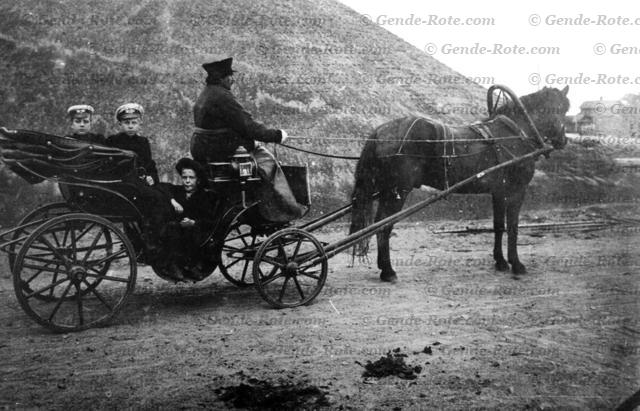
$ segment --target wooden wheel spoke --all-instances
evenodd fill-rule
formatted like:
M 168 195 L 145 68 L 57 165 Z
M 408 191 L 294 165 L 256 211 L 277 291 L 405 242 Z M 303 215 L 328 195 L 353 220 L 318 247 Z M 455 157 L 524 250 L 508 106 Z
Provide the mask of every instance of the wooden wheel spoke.
M 100 230 L 93 240 L 91 245 L 85 254 L 82 263 L 86 263 L 87 261 L 89 256 L 91 255 L 95 248 L 97 243 L 100 239 L 105 231 L 101 230 Z
M 76 298 L 78 310 L 78 316 L 80 325 L 84 325 L 84 318 L 82 300 L 82 294 L 81 289 L 79 284 L 75 284 L 76 290 Z
M 126 249 L 121 249 L 113 254 L 105 257 L 101 259 L 92 261 L 87 264 L 89 266 L 94 266 L 103 264 L 107 262 L 111 262 L 117 259 L 121 259 L 129 257 Z
M 78 247 L 75 251 L 81 252 L 93 250 L 100 250 L 104 249 L 105 250 L 109 250 L 113 248 L 115 244 L 106 242 L 104 244 L 100 244 L 93 247 L 88 246 L 84 247 Z M 120 243 L 116 243 L 115 246 L 120 245 Z
M 278 301 L 282 302 L 282 300 L 284 296 L 288 282 L 290 277 L 285 277 L 285 279 L 281 288 L 280 291 L 278 298 Z
M 279 262 L 273 258 L 272 257 L 264 256 L 263 255 L 262 261 L 263 261 L 270 264 L 275 267 L 282 269 L 284 269 L 285 265 L 284 263 Z
M 46 251 L 50 253 L 54 253 L 53 252 L 50 248 L 46 247 L 40 247 L 36 245 L 32 245 L 31 248 L 31 249 L 41 251 Z
M 229 268 L 233 266 L 239 262 L 245 260 L 243 261 L 248 261 L 241 258 L 238 258 L 229 264 L 224 265 L 225 268 Z
M 100 301 L 110 310 L 108 311 L 113 311 L 113 307 L 109 304 L 103 296 L 99 293 L 94 285 L 90 284 L 85 280 L 87 279 L 83 279 L 83 282 L 87 285 L 87 289 L 89 289 L 98 299 Z
M 58 301 L 56 305 L 52 311 L 48 319 L 48 322 L 51 322 L 53 318 L 59 309 L 62 304 L 72 285 L 71 281 L 69 283 L 61 296 Z
M 69 230 L 67 228 L 64 233 L 63 242 L 62 240 L 62 245 L 66 245 L 67 243 L 68 238 L 69 234 Z
M 66 259 L 50 242 L 43 237 L 38 237 L 38 241 L 45 245 L 52 253 L 62 261 L 66 261 Z
M 289 260 L 284 249 L 284 247 L 281 240 L 279 238 L 278 245 L 278 250 L 279 256 L 283 257 L 286 264 Z
M 56 234 L 56 232 L 55 230 L 50 232 L 51 236 L 52 236 L 57 247 L 61 247 L 61 243 L 60 243 Z
M 56 282 L 58 279 L 60 265 L 58 263 L 56 266 L 56 270 L 53 274 L 53 277 L 52 282 Z M 53 297 L 53 293 L 54 289 L 52 287 L 49 291 L 49 297 Z
M 97 224 L 93 223 L 89 225 L 76 237 L 75 236 L 74 242 L 76 242 L 82 239 L 90 230 L 96 226 L 96 225 Z M 101 231 L 102 233 L 102 230 Z
M 53 260 L 44 258 L 36 257 L 32 255 L 25 255 L 24 260 L 29 260 L 35 262 L 39 262 L 45 264 L 46 267 L 47 265 L 57 263 L 57 260 Z
M 246 234 L 241 233 L 239 229 L 240 228 L 236 228 L 236 232 L 237 230 L 238 234 L 241 234 L 237 238 L 241 240 L 245 246 L 245 247 L 249 245 L 248 244 L 246 240 Z
M 299 272 L 299 275 L 311 278 L 317 281 L 320 281 L 320 277 L 314 274 L 318 272 L 319 271 L 317 271 L 312 273 L 306 272 Z
M 28 279 L 24 282 L 27 284 L 31 283 L 31 281 L 32 281 L 43 272 L 43 270 L 39 270 Z M 53 264 L 53 262 L 49 262 L 45 264 L 45 268 L 46 267 L 50 264 Z M 56 264 L 56 268 L 59 268 L 59 264 Z
M 297 243 L 291 258 L 294 261 L 297 256 L 299 251 L 303 240 L 304 239 L 300 238 Z
M 39 270 L 46 272 L 59 272 L 57 271 L 59 270 L 48 267 L 34 265 L 26 264 L 23 263 L 22 266 L 24 268 L 30 269 Z
M 70 227 L 71 246 L 73 254 L 73 259 L 75 260 L 77 257 L 77 240 L 75 234 L 75 229 L 74 227 Z
M 229 255 L 229 251 L 234 252 L 239 252 L 243 250 L 244 249 L 240 248 L 225 244 L 222 249 L 222 251 L 227 253 L 227 255 Z
M 35 291 L 33 291 L 25 295 L 25 298 L 30 298 L 45 291 L 52 289 L 63 283 L 69 279 L 64 278 L 57 281 L 55 281 L 50 284 Z
M 91 273 L 87 272 L 86 275 L 87 277 L 96 278 L 102 280 L 106 280 L 119 282 L 128 283 L 129 279 L 110 276 L 105 275 L 92 268 L 88 268 L 91 270 L 96 272 L 96 274 Z
M 270 276 L 265 276 L 261 269 L 258 269 L 261 276 L 261 283 L 264 287 L 265 286 L 271 283 L 277 279 L 282 277 L 285 275 L 281 272 L 276 274 L 272 272 L 268 275 Z
M 249 260 L 244 260 L 244 265 L 240 281 L 244 283 L 245 281 L 246 276 L 248 267 L 249 267 Z
M 295 284 L 298 291 L 302 299 L 306 298 L 305 297 L 304 293 L 300 285 L 296 276 L 293 277 L 294 284 Z

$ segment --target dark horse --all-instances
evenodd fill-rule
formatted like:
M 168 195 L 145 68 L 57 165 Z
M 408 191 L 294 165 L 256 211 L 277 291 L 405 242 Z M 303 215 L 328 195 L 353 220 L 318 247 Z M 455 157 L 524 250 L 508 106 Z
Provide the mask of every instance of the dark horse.
M 378 205 L 375 221 L 379 221 L 401 210 L 408 194 L 415 188 L 425 185 L 441 190 L 492 166 L 531 152 L 543 145 L 540 138 L 534 138 L 536 132 L 527 119 L 527 113 L 541 136 L 555 148 L 560 149 L 566 145 L 563 121 L 569 108 L 568 87 L 562 90 L 546 87 L 538 92 L 522 97 L 520 106 L 511 101 L 495 110 L 491 117 L 480 123 L 459 127 L 448 127 L 434 120 L 418 117 L 406 117 L 387 122 L 376 129 L 366 143 L 356 168 L 352 218 L 350 233 L 357 231 L 372 223 L 374 194 L 378 193 Z M 533 177 L 536 159 L 530 159 L 487 175 L 461 188 L 457 193 L 472 194 L 488 193 L 492 195 L 495 241 L 493 253 L 497 270 L 508 271 L 510 262 L 514 275 L 527 272 L 517 255 L 517 237 L 519 212 L 525 195 L 526 187 Z M 390 263 L 389 240 L 393 225 L 389 225 L 377 233 L 378 254 L 377 259 L 381 281 L 395 282 L 398 278 Z M 502 237 L 505 230 L 505 214 L 507 222 L 508 244 L 508 264 L 502 251 Z M 368 240 L 360 245 L 360 253 L 366 253 Z

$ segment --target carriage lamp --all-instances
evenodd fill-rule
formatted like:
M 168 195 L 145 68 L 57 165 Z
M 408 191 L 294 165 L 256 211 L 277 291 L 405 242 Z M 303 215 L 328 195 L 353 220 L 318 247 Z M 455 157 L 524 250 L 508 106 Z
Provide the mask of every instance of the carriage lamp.
M 242 178 L 248 178 L 252 176 L 253 167 L 251 166 L 254 165 L 250 162 L 244 162 L 242 163 L 238 163 L 238 167 L 239 177 Z

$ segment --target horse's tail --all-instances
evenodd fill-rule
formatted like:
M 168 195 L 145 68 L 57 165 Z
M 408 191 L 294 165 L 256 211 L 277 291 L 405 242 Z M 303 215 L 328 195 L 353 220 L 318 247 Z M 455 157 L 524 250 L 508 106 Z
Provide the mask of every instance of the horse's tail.
M 352 196 L 352 216 L 349 234 L 351 234 L 364 228 L 373 223 L 373 204 L 376 187 L 377 162 L 376 153 L 375 132 L 370 137 L 369 141 L 366 143 L 356 167 L 355 176 L 355 184 Z M 368 236 L 355 246 L 354 252 L 361 256 L 366 255 L 368 251 L 370 236 Z

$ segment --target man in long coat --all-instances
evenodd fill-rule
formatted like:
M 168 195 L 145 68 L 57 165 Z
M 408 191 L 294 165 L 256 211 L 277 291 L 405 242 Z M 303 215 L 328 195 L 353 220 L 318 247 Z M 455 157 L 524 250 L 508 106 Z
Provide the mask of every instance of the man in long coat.
M 302 214 L 303 208 L 297 203 L 284 174 L 270 152 L 257 142 L 283 143 L 287 136 L 284 130 L 270 129 L 258 122 L 254 121 L 252 117 L 237 101 L 230 90 L 233 82 L 232 58 L 202 65 L 207 73 L 206 86 L 199 96 L 194 108 L 194 119 L 196 128 L 191 141 L 191 153 L 193 158 L 201 163 L 227 161 L 241 145 L 255 158 L 263 183 L 257 194 L 261 201 L 259 208 L 260 212 L 265 219 L 275 222 L 284 222 L 299 218 Z

